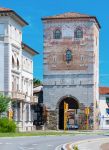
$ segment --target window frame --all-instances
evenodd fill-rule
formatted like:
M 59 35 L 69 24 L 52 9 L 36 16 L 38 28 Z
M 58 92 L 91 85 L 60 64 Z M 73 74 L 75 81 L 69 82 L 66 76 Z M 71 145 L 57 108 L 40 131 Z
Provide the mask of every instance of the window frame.
M 68 64 L 71 60 L 72 62 L 72 51 L 69 49 L 67 49 L 66 52 L 66 61 Z
M 61 39 L 62 37 L 62 33 L 60 29 L 55 29 L 57 30 L 54 30 L 53 34 L 53 38 L 56 39 Z M 58 32 L 58 33 L 57 34 L 57 32 Z
M 74 32 L 74 38 L 79 39 L 83 39 L 83 29 L 81 28 L 76 28 Z

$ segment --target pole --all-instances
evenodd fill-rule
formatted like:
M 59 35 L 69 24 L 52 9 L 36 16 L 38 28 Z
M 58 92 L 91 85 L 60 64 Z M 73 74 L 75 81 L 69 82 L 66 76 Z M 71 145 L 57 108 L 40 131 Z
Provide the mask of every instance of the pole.
M 64 130 L 66 130 L 67 124 L 67 115 L 68 105 L 65 101 L 64 104 Z
M 85 116 L 87 116 L 87 120 L 86 129 L 88 130 L 89 123 L 88 118 L 88 114 Z
M 88 131 L 89 125 L 89 107 L 87 107 L 85 108 L 86 120 L 86 128 Z

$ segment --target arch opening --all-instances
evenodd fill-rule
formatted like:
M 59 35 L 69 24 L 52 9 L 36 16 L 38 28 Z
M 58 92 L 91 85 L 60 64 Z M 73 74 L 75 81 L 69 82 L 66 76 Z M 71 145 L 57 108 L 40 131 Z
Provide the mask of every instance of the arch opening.
M 19 70 L 19 61 L 17 57 L 17 70 Z
M 71 97 L 66 97 L 64 98 L 63 98 L 59 104 L 59 129 L 63 130 L 64 128 L 64 118 L 65 120 L 64 116 L 65 118 L 64 114 L 65 112 L 64 107 L 64 103 L 67 103 L 68 105 L 68 109 L 66 113 L 67 113 L 67 129 L 73 129 L 74 126 L 74 129 L 77 124 L 78 126 L 77 111 L 79 108 L 79 104 L 77 100 L 75 98 Z
M 12 68 L 16 67 L 15 66 L 15 63 L 13 55 L 12 57 Z

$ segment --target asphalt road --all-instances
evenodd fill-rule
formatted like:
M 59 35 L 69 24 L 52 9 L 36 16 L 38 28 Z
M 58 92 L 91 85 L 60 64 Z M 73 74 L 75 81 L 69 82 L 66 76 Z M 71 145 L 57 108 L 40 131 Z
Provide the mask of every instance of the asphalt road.
M 59 145 L 69 142 L 73 142 L 82 140 L 87 139 L 103 138 L 104 136 L 104 138 L 107 136 L 98 135 L 100 136 L 96 135 L 74 135 L 76 136 L 71 135 L 68 135 L 64 136 L 43 136 L 27 137 L 23 137 L 7 138 L 0 138 L 0 150 L 55 150 L 55 148 Z M 59 146 L 58 148 L 59 150 L 61 146 Z

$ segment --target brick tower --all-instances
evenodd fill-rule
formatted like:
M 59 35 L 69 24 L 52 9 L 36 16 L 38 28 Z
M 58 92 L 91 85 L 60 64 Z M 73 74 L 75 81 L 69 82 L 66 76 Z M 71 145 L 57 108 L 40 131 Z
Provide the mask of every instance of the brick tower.
M 88 129 L 96 129 L 98 126 L 98 114 L 97 110 L 98 100 L 99 73 L 99 32 L 100 26 L 98 21 L 96 17 L 77 13 L 65 13 L 59 15 L 47 17 L 42 18 L 43 23 L 44 27 L 44 88 L 43 95 L 44 103 L 47 109 L 48 114 L 47 119 L 46 127 L 49 129 L 64 129 L 64 102 L 68 103 L 68 119 L 70 127 L 73 128 L 76 124 L 80 129 L 84 129 L 86 127 L 87 119 L 86 113 L 85 111 L 87 107 L 89 109 L 88 120 Z

